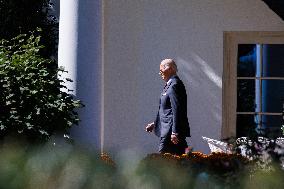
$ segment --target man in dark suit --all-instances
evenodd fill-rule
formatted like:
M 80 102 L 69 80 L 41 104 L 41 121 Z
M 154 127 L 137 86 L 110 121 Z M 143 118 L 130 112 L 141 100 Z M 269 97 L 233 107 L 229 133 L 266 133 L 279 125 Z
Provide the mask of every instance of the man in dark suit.
M 185 153 L 185 149 L 187 146 L 186 137 L 190 137 L 190 130 L 187 115 L 187 96 L 184 84 L 183 83 L 176 74 L 177 72 L 177 67 L 175 63 L 172 59 L 166 59 L 161 62 L 160 67 L 160 71 L 159 73 L 166 84 L 162 92 L 160 97 L 159 110 L 156 117 L 156 120 L 146 126 L 146 131 L 152 133 L 153 129 L 156 136 L 160 137 L 159 150 L 160 153 L 169 153 L 179 155 Z

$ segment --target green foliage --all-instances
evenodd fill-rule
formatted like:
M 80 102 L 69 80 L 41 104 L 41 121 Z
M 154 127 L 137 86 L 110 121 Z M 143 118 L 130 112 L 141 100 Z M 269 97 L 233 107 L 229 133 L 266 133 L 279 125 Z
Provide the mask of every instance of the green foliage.
M 284 185 L 283 177 L 284 171 L 280 169 L 269 170 L 255 169 L 253 163 L 244 163 L 242 159 L 238 156 L 222 154 L 216 154 L 210 157 L 203 157 L 197 154 L 192 153 L 187 156 L 173 156 L 169 154 L 151 154 L 136 164 L 131 163 L 133 157 L 129 157 L 127 152 L 119 159 L 117 166 L 113 166 L 105 157 L 87 150 L 66 144 L 56 145 L 47 144 L 28 148 L 24 148 L 23 144 L 13 143 L 4 143 L 0 149 L 0 188 L 11 189 L 58 188 L 87 189 L 131 189 L 135 188 L 156 189 L 248 189 L 282 189 Z M 234 163 L 241 164 L 235 167 Z M 223 171 L 218 170 L 223 166 Z M 226 167 L 233 168 L 228 170 Z
M 72 96 L 59 88 L 66 88 L 65 83 L 71 79 L 58 78 L 59 73 L 65 72 L 63 68 L 57 68 L 54 60 L 43 58 L 38 52 L 44 47 L 39 45 L 40 37 L 33 34 L 30 36 L 24 35 L 20 35 L 10 41 L 2 40 L 0 44 L 0 136 L 15 135 L 25 136 L 28 140 L 46 141 L 53 133 L 61 132 L 66 133 L 73 124 L 78 124 L 79 119 L 77 114 L 74 109 L 83 106 L 79 100 L 74 100 Z
M 207 155 L 203 154 L 199 152 L 193 152 L 189 154 L 185 154 L 181 156 L 176 156 L 169 154 L 150 154 L 144 159 L 142 161 L 139 168 L 139 173 L 158 178 L 161 182 L 161 188 L 240 188 L 242 181 L 243 177 L 247 176 L 247 171 L 251 168 L 251 163 L 245 158 L 241 156 L 236 154 L 214 153 Z
M 0 188 L 11 189 L 32 189 L 39 188 L 43 189 L 58 188 L 88 189 L 89 188 L 110 188 L 107 186 L 114 185 L 115 180 L 114 175 L 115 168 L 103 160 L 99 155 L 83 149 L 76 148 L 70 145 L 52 145 L 48 143 L 44 145 L 34 146 L 29 146 L 29 148 L 25 148 L 24 144 L 6 143 L 0 147 L 1 158 L 0 159 Z
M 58 21 L 55 17 L 50 14 L 52 11 L 52 5 L 49 0 L 0 0 L 0 39 L 7 39 L 9 40 L 15 36 L 22 33 L 27 33 L 36 30 L 37 26 L 43 29 L 41 43 L 46 47 L 43 49 L 41 49 L 41 54 L 47 57 L 57 54 L 58 29 Z

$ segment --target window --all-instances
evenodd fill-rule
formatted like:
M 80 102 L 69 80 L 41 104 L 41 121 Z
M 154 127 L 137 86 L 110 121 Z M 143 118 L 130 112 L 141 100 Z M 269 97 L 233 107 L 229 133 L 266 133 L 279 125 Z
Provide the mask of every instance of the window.
M 279 136 L 281 132 L 280 128 L 283 123 L 282 115 L 284 98 L 284 32 L 224 32 L 224 56 L 223 79 L 223 111 L 222 134 L 222 138 L 234 137 L 249 136 L 256 132 L 273 138 Z

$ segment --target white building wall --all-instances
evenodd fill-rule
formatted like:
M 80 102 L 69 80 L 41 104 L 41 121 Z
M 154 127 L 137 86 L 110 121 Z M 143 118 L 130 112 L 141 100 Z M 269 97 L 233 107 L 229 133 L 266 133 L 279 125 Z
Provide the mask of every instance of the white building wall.
M 159 97 L 163 83 L 158 74 L 160 61 L 165 58 L 174 58 L 178 65 L 180 78 L 184 81 L 188 95 L 188 115 L 190 123 L 192 136 L 188 141 L 194 149 L 204 152 L 209 152 L 207 144 L 201 140 L 201 136 L 219 139 L 221 135 L 222 91 L 223 45 L 223 31 L 278 31 L 284 29 L 284 22 L 260 0 L 141 0 L 60 0 L 59 65 L 65 66 L 74 82 L 70 87 L 75 88 L 74 95 L 83 101 L 86 107 L 80 110 L 81 126 L 72 128 L 72 135 L 77 142 L 84 143 L 97 149 L 103 147 L 104 151 L 113 154 L 130 150 L 141 157 L 149 153 L 156 152 L 159 139 L 152 134 L 148 134 L 144 130 L 146 124 L 154 120 L 158 109 Z
M 104 78 L 104 150 L 111 153 L 132 149 L 137 153 L 143 155 L 157 151 L 158 138 L 145 132 L 144 128 L 147 123 L 153 121 L 158 110 L 159 97 L 163 84 L 158 74 L 160 61 L 164 58 L 175 58 L 178 65 L 180 78 L 184 81 L 188 95 L 188 115 L 192 133 L 192 137 L 187 141 L 194 149 L 207 153 L 209 149 L 206 143 L 202 141 L 201 136 L 206 136 L 211 138 L 220 139 L 221 135 L 222 93 L 223 43 L 223 31 L 278 31 L 284 29 L 284 22 L 260 0 L 144 0 L 104 0 L 104 65 L 105 69 Z

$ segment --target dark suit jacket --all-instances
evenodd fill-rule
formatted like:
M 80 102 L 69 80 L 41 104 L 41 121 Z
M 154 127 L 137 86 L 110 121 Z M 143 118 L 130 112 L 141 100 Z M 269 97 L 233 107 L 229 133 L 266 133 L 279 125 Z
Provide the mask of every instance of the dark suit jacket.
M 159 137 L 165 137 L 172 132 L 176 133 L 180 136 L 185 137 L 190 137 L 190 130 L 187 115 L 187 96 L 184 84 L 179 78 L 178 76 L 174 76 L 170 82 L 163 90 L 160 98 L 159 109 L 156 117 L 154 130 L 156 135 Z

